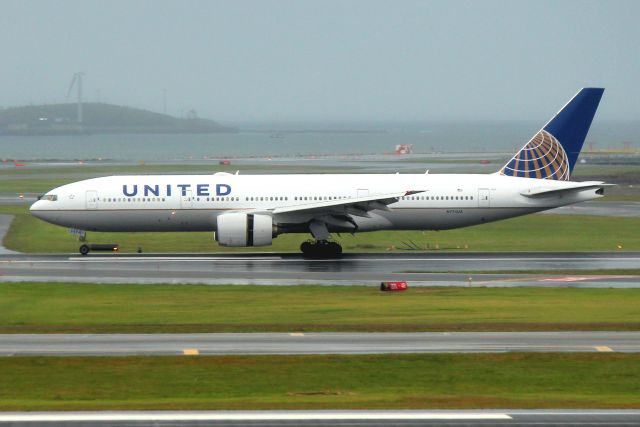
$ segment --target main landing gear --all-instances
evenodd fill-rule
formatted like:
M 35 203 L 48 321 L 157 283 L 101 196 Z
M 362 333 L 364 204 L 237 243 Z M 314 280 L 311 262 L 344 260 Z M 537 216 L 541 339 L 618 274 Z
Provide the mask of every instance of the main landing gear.
M 312 220 L 309 224 L 309 229 L 314 239 L 302 243 L 300 247 L 304 258 L 319 259 L 326 259 L 339 258 L 342 254 L 342 248 L 338 243 L 328 240 L 330 236 L 326 223 L 320 220 Z
M 324 259 L 339 258 L 342 254 L 342 247 L 338 243 L 325 240 L 316 240 L 314 241 L 306 241 L 301 244 L 300 249 L 303 253 L 303 257 L 313 259 Z

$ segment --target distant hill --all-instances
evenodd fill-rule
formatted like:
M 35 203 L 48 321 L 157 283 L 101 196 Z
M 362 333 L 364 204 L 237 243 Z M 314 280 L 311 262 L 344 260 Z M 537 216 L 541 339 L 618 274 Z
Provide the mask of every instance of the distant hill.
M 188 118 L 179 118 L 146 110 L 103 103 L 83 103 L 83 124 L 77 124 L 77 104 L 56 104 L 16 107 L 0 109 L 0 134 L 21 135 L 39 135 L 102 133 L 197 133 L 236 132 L 234 128 L 222 126 L 213 120 L 198 118 L 195 112 L 191 111 Z

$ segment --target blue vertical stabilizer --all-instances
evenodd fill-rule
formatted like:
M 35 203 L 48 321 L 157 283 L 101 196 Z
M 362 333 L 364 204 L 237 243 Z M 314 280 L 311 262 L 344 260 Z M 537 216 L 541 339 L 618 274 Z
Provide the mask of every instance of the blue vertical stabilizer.
M 602 88 L 583 88 L 498 172 L 506 176 L 562 180 L 568 180 L 577 160 L 579 154 L 604 91 Z

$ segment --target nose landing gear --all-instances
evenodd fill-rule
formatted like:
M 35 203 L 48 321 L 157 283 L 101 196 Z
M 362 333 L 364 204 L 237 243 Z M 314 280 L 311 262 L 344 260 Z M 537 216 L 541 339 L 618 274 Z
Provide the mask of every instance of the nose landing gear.
M 84 244 L 79 247 L 79 251 L 81 255 L 85 256 L 91 251 L 115 252 L 119 251 L 119 244 Z
M 300 247 L 304 258 L 315 259 L 326 259 L 339 258 L 342 254 L 342 246 L 335 242 L 324 240 L 317 240 L 313 241 L 307 241 L 302 243 Z

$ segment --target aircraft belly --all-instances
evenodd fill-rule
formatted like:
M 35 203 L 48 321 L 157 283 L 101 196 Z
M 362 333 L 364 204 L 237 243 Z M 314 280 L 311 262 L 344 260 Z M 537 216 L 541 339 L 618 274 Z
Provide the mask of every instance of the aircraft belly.
M 149 231 L 213 231 L 215 227 L 215 212 L 208 210 L 139 210 L 121 211 L 99 210 L 87 210 L 85 211 L 66 211 L 57 215 L 51 214 L 47 220 L 58 225 L 90 231 L 103 231 L 107 232 L 118 231 L 140 232 Z

